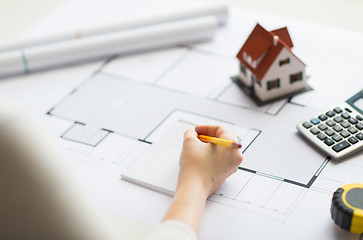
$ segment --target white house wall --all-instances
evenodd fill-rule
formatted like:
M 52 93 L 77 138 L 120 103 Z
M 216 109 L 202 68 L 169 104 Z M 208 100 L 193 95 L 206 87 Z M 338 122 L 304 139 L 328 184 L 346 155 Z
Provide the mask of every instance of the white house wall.
M 265 75 L 261 82 L 261 87 L 256 83 L 254 83 L 255 94 L 261 101 L 265 101 L 276 98 L 280 96 L 294 92 L 302 89 L 306 87 L 307 81 L 306 83 L 305 65 L 294 56 L 290 51 L 285 48 L 283 48 L 278 56 L 272 64 L 270 68 Z M 267 82 L 280 78 L 280 87 L 267 90 Z M 290 75 L 298 72 L 302 72 L 302 80 L 290 84 Z M 290 63 L 279 66 L 279 61 L 287 59 L 290 58 Z
M 247 67 L 246 70 L 246 74 L 245 74 L 241 71 L 239 71 L 239 78 L 240 80 L 245 86 L 250 87 L 252 86 L 252 77 L 251 79 L 252 74 L 250 70 Z

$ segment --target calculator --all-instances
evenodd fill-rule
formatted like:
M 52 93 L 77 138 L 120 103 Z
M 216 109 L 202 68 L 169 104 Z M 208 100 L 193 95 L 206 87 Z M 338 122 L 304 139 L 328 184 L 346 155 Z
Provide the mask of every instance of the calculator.
M 344 102 L 343 102 L 331 107 L 307 120 L 297 124 L 297 128 L 300 133 L 319 148 L 334 159 L 341 159 L 348 155 L 363 149 L 363 90 L 354 95 Z

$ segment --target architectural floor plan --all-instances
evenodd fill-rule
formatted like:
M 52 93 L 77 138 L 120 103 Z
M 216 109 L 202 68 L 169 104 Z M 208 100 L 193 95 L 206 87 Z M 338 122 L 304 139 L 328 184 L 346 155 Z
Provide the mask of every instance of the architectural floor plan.
M 283 239 L 287 237 L 297 239 L 355 239 L 353 234 L 338 234 L 330 219 L 329 210 L 332 193 L 340 186 L 352 182 L 362 182 L 363 153 L 356 154 L 341 162 L 335 162 L 308 143 L 298 134 L 295 125 L 310 116 L 351 95 L 363 87 L 356 65 L 363 65 L 358 48 L 331 51 L 331 47 L 340 43 L 339 30 L 331 29 L 320 31 L 321 27 L 240 10 L 232 9 L 229 24 L 219 32 L 212 42 L 147 52 L 126 56 L 113 56 L 102 61 L 48 71 L 27 76 L 0 80 L 0 95 L 17 104 L 53 135 L 59 150 L 79 174 L 81 180 L 101 207 L 113 213 L 151 226 L 159 221 L 171 200 L 169 196 L 140 187 L 121 180 L 120 173 L 163 137 L 169 130 L 178 138 L 172 140 L 174 145 L 181 147 L 182 133 L 187 125 L 192 127 L 196 124 L 219 124 L 230 128 L 241 140 L 244 159 L 238 171 L 225 182 L 209 199 L 201 228 L 200 239 Z M 238 74 L 238 64 L 235 55 L 257 20 L 268 26 L 279 26 L 288 23 L 298 54 L 308 64 L 309 84 L 315 89 L 306 93 L 259 107 L 230 79 Z M 314 42 L 304 34 L 307 27 L 315 36 Z M 330 44 L 322 45 L 322 39 L 337 36 Z M 363 40 L 363 36 L 346 33 L 347 38 Z M 359 40 L 351 40 L 352 47 L 358 44 Z M 258 231 L 263 224 L 264 231 Z

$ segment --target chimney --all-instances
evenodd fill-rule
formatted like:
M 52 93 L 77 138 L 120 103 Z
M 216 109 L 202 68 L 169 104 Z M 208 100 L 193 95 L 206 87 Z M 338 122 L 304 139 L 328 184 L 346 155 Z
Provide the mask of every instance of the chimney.
M 276 46 L 277 46 L 277 45 L 279 41 L 279 36 L 275 35 L 273 37 L 273 45 Z

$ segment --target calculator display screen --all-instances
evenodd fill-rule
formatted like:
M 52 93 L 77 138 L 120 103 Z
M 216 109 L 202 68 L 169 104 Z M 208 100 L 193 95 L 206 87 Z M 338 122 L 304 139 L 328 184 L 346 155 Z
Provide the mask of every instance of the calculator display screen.
M 345 102 L 347 103 L 355 109 L 361 114 L 363 115 L 363 90 L 361 90 L 361 91 L 354 95 Z
M 355 105 L 358 109 L 359 107 L 360 111 L 363 111 L 363 98 L 361 98 L 359 99 L 352 104 Z

